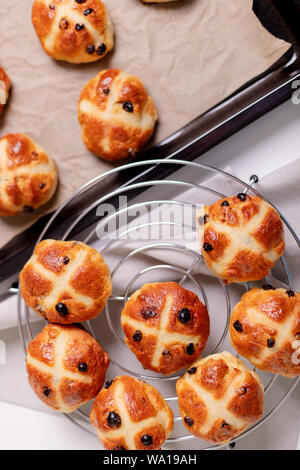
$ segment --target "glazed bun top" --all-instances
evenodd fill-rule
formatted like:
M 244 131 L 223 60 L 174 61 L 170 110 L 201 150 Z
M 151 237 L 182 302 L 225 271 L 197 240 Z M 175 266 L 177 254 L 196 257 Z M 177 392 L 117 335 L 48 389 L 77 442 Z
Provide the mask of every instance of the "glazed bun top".
M 232 313 L 230 328 L 231 343 L 236 350 L 258 368 L 272 373 L 279 374 L 292 378 L 300 375 L 300 362 L 299 358 L 300 340 L 300 294 L 290 290 L 272 288 L 272 286 L 267 285 L 263 288 L 255 288 L 245 293 L 240 301 L 235 307 Z
M 95 399 L 90 416 L 92 424 L 96 427 L 99 439 L 106 449 L 113 450 L 158 450 L 169 436 L 173 427 L 173 413 L 160 393 L 151 385 L 128 376 L 119 376 L 110 382 L 106 382 L 104 386 Z
M 227 351 L 212 355 L 195 362 L 191 367 L 177 382 L 176 386 L 180 412 L 185 426 L 193 435 L 213 443 L 226 443 L 243 432 L 247 427 L 260 419 L 263 413 L 264 395 L 263 386 L 257 374 L 246 367 L 244 363 Z
M 103 70 L 93 79 L 84 86 L 79 101 L 79 121 L 82 127 L 82 138 L 87 148 L 98 156 L 111 161 L 116 161 L 135 157 L 152 135 L 157 120 L 158 114 L 152 99 L 148 94 L 140 78 L 116 69 Z
M 111 292 L 111 279 L 109 270 L 101 254 L 93 248 L 81 242 L 72 241 L 44 240 L 36 246 L 32 256 L 25 265 L 20 274 L 20 287 L 21 293 L 27 305 L 49 322 L 67 324 L 81 322 L 94 318 L 100 314 Z
M 34 142 L 27 136 L 23 134 L 9 134 L 0 139 L 0 169 L 1 173 L 0 188 L 0 215 L 5 216 L 17 215 L 22 212 L 30 212 L 47 203 L 53 196 L 57 186 L 57 171 L 53 160 L 45 153 L 43 149 Z
M 122 312 L 121 322 L 127 344 L 145 368 L 168 375 L 186 366 L 195 360 L 204 349 L 209 335 L 209 318 L 207 310 L 195 293 L 184 288 L 175 282 L 158 282 L 144 285 L 130 297 Z
M 29 343 L 27 350 L 26 361 L 29 383 L 39 398 L 47 405 L 61 412 L 72 412 L 82 404 L 94 398 L 103 384 L 109 363 L 109 358 L 100 345 L 91 335 L 84 330 L 73 325 L 66 326 L 49 324 Z
M 32 21 L 37 34 L 46 53 L 55 59 L 75 63 L 85 63 L 94 62 L 103 57 L 113 48 L 114 41 L 113 36 L 113 28 L 109 14 L 104 4 L 101 0 L 35 0 L 33 5 L 32 14 Z
M 283 253 L 285 249 L 283 224 L 277 211 L 269 204 L 258 196 L 250 196 L 242 193 L 237 196 L 220 199 L 210 206 L 205 206 L 199 215 L 199 222 L 203 224 L 199 229 L 203 257 L 209 269 L 217 276 L 223 279 L 225 283 L 255 281 L 263 278 L 268 275 L 270 270 Z

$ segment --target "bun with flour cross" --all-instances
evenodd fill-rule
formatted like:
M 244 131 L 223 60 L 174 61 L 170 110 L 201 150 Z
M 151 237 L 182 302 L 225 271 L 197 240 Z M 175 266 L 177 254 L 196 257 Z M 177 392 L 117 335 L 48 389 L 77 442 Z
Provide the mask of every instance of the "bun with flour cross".
M 205 347 L 209 333 L 209 316 L 206 308 L 200 301 L 195 293 L 185 289 L 175 282 L 163 282 L 146 284 L 132 295 L 122 311 L 121 322 L 127 344 L 145 368 L 168 375 L 186 366 L 195 360 Z
M 20 274 L 20 290 L 26 304 L 51 323 L 70 324 L 85 321 L 96 317 L 102 311 L 111 292 L 111 279 L 109 270 L 100 253 L 93 248 L 80 242 L 70 241 L 44 240 L 37 245 L 32 256 L 26 264 Z
M 257 374 L 246 367 L 244 363 L 228 352 L 212 355 L 194 363 L 191 367 L 177 382 L 176 387 L 180 412 L 185 427 L 195 436 L 210 442 L 222 444 L 226 443 L 243 432 L 248 426 L 258 421 L 261 417 L 263 412 L 264 394 L 263 386 Z
M 37 35 L 46 53 L 56 60 L 61 60 L 73 63 L 85 63 L 94 62 L 104 57 L 113 47 L 114 42 L 113 35 L 113 28 L 110 17 L 104 4 L 101 0 L 35 0 L 33 4 L 32 13 L 32 21 Z
M 230 335 L 232 344 L 239 354 L 245 357 L 257 368 L 276 374 L 292 378 L 300 375 L 300 363 L 297 352 L 300 346 L 300 293 L 287 289 L 275 289 L 270 285 L 266 285 L 262 288 L 254 288 L 245 293 L 233 310 L 230 325 Z
M 158 114 L 152 99 L 148 94 L 141 80 L 118 69 L 100 71 L 97 76 L 84 86 L 79 101 L 78 115 L 82 130 L 82 138 L 87 148 L 98 156 L 107 160 L 116 161 L 135 157 L 152 135 L 157 120 Z
M 221 199 L 210 206 L 206 206 L 199 211 L 199 232 L 203 256 L 208 267 L 214 274 L 222 279 L 225 283 L 254 281 L 266 277 L 278 258 L 283 254 L 285 248 L 283 223 L 278 212 L 268 203 L 259 197 L 241 193 L 236 196 Z
M 52 159 L 46 154 L 42 148 L 33 141 L 25 134 L 8 134 L 0 139 L 0 216 L 12 216 L 24 212 L 31 212 L 48 202 L 54 194 L 56 189 L 58 180 L 56 167 Z
M 49 324 L 30 342 L 27 349 L 26 362 L 29 383 L 36 394 L 44 403 L 58 411 L 66 413 L 72 412 L 82 404 L 94 398 L 103 384 L 109 363 L 109 357 L 102 349 L 98 342 L 86 331 L 73 325 L 66 326 Z
M 162 396 L 153 386 L 128 376 L 118 376 L 112 381 L 105 383 L 103 388 L 96 397 L 91 411 L 90 418 L 97 431 L 98 437 L 100 441 L 107 450 L 158 450 L 169 436 L 173 428 L 173 413 Z

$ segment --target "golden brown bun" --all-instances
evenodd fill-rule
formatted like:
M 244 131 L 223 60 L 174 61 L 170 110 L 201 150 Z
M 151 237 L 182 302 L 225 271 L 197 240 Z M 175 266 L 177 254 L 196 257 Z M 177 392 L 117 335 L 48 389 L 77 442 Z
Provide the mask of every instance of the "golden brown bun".
M 93 79 L 84 86 L 79 101 L 78 115 L 82 130 L 82 138 L 88 150 L 107 160 L 116 161 L 134 157 L 152 136 L 158 114 L 152 99 L 147 93 L 143 84 L 139 78 L 128 74 L 118 69 L 103 70 Z
M 167 375 L 172 373 L 186 366 L 195 360 L 205 347 L 209 334 L 209 316 L 206 308 L 200 301 L 195 293 L 185 289 L 175 282 L 145 284 L 142 288 L 134 293 L 126 304 L 121 315 L 121 322 L 127 344 L 131 350 L 142 364 L 144 368 Z
M 27 136 L 23 134 L 9 134 L 0 139 L 0 168 L 1 172 L 0 193 L 0 216 L 9 216 L 16 215 L 22 212 L 30 212 L 45 204 L 51 199 L 55 192 L 57 185 L 57 173 L 55 165 L 52 159 L 46 155 L 43 149 L 36 144 Z
M 33 5 L 32 14 L 32 22 L 43 48 L 47 54 L 55 59 L 66 61 L 72 63 L 85 63 L 94 62 L 103 57 L 113 48 L 114 41 L 113 34 L 113 27 L 108 13 L 105 6 L 101 0 L 87 0 L 83 1 L 75 0 L 35 0 Z
M 265 288 L 255 288 L 244 294 L 241 300 L 235 307 L 232 313 L 230 328 L 230 334 L 233 347 L 259 369 L 292 378 L 300 375 L 300 365 L 296 359 L 297 351 L 300 347 L 300 294 L 295 292 L 282 289 L 266 290 L 269 286 Z
M 221 199 L 210 206 L 205 206 L 198 218 L 199 222 L 204 222 L 204 231 L 202 225 L 199 230 L 203 256 L 208 267 L 215 275 L 223 279 L 225 283 L 254 281 L 264 278 L 284 251 L 285 245 L 283 224 L 277 211 L 260 197 L 241 194 L 240 195 Z
M 105 378 L 105 374 L 109 364 L 109 357 L 102 349 L 98 342 L 88 333 L 82 329 L 75 326 L 65 326 L 48 324 L 29 344 L 27 349 L 26 364 L 29 383 L 36 394 L 44 403 L 58 411 L 66 413 L 72 412 L 82 404 L 94 398 L 102 386 Z
M 173 426 L 173 413 L 162 396 L 153 386 L 128 376 L 118 376 L 111 382 L 106 382 L 103 389 L 99 393 L 96 398 L 93 405 L 90 416 L 91 421 L 97 430 L 98 438 L 105 448 L 109 450 L 155 450 L 160 449 L 162 445 L 172 432 Z
M 6 103 L 8 99 L 9 92 L 11 85 L 10 79 L 9 78 L 6 74 L 4 70 L 0 67 L 0 116 L 1 116 L 3 108 Z
M 257 374 L 246 367 L 244 363 L 228 352 L 212 355 L 194 363 L 192 367 L 178 380 L 176 386 L 180 411 L 185 427 L 195 436 L 210 442 L 222 444 L 226 443 L 243 432 L 248 426 L 256 422 L 261 418 L 263 413 L 264 393 L 263 386 Z
M 85 321 L 96 317 L 102 311 L 111 292 L 111 279 L 109 270 L 100 253 L 83 243 L 71 241 L 44 240 L 37 245 L 32 256 L 26 264 L 20 274 L 20 285 L 21 293 L 26 303 L 30 307 L 49 322 L 67 324 Z

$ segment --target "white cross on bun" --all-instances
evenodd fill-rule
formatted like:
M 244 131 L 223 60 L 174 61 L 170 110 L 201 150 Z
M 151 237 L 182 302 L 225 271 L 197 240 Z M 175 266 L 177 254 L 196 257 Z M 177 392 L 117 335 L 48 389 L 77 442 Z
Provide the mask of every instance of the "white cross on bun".
M 57 186 L 57 171 L 53 160 L 45 153 L 43 149 L 34 142 L 27 136 L 23 134 L 10 134 L 0 138 L 0 170 L 1 174 L 0 189 L 0 216 L 9 216 L 16 215 L 23 212 L 31 212 L 48 202 L 54 194 Z
M 109 270 L 100 253 L 93 248 L 80 242 L 70 241 L 44 240 L 37 245 L 32 256 L 26 264 L 20 274 L 20 290 L 26 304 L 47 320 L 54 323 L 68 324 L 85 321 L 96 317 L 102 311 L 111 292 L 111 279 Z
M 200 301 L 195 293 L 184 288 L 175 282 L 163 282 L 146 284 L 132 295 L 126 304 L 121 315 L 121 323 L 125 336 L 126 343 L 144 367 L 156 372 L 168 375 L 186 366 L 195 360 L 204 349 L 209 335 L 209 316 L 206 308 Z
M 264 394 L 263 386 L 257 374 L 246 367 L 244 363 L 228 352 L 212 355 L 196 362 L 190 368 L 177 382 L 176 387 L 180 412 L 184 424 L 190 433 L 200 438 L 213 443 L 224 444 L 240 434 L 250 425 L 258 421 L 263 414 Z
M 158 114 L 152 99 L 148 94 L 140 78 L 126 73 L 118 69 L 101 70 L 101 72 L 84 86 L 80 96 L 78 108 L 78 115 L 82 130 L 82 138 L 88 150 L 100 157 L 110 161 L 116 161 L 135 157 L 151 137 L 158 118 Z
M 112 381 L 106 383 L 95 399 L 91 412 L 90 417 L 92 423 L 95 427 L 100 441 L 107 450 L 158 450 L 169 436 L 173 428 L 173 413 L 160 393 L 151 385 L 128 376 L 118 376 Z
M 292 378 L 300 375 L 300 361 L 296 354 L 300 349 L 300 294 L 290 290 L 272 288 L 272 286 L 267 285 L 262 288 L 255 288 L 244 294 L 232 312 L 230 327 L 231 342 L 236 351 L 246 358 L 259 369 Z
M 26 362 L 29 383 L 36 394 L 44 403 L 58 411 L 66 413 L 72 412 L 82 404 L 94 398 L 102 386 L 109 363 L 109 358 L 100 345 L 91 335 L 84 330 L 74 325 L 65 326 L 49 324 L 30 342 L 27 349 Z
M 102 58 L 112 49 L 114 44 L 113 29 L 109 14 L 104 4 L 101 0 L 35 0 L 33 4 L 32 13 L 32 21 L 37 35 L 46 53 L 56 60 L 66 61 L 72 63 L 85 63 L 94 62 Z
M 208 267 L 214 274 L 222 279 L 225 283 L 254 281 L 266 277 L 278 258 L 283 254 L 285 248 L 283 223 L 278 212 L 269 204 L 259 197 L 241 193 L 236 196 L 221 199 L 210 206 L 206 206 L 200 211 L 198 219 L 200 224 L 199 233 L 203 256 Z

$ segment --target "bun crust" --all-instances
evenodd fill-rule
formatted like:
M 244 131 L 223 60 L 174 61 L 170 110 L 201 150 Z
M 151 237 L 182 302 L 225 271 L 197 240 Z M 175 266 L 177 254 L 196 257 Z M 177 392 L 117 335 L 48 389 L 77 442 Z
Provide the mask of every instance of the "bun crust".
M 162 396 L 153 386 L 128 376 L 120 376 L 115 378 L 112 382 L 107 382 L 96 398 L 93 405 L 90 416 L 91 421 L 97 430 L 99 440 L 107 450 L 159 450 L 173 430 L 173 413 Z
M 1 116 L 3 108 L 6 103 L 8 99 L 9 91 L 11 87 L 11 83 L 9 78 L 6 74 L 4 70 L 0 67 L 0 116 Z
M 237 196 L 221 199 L 210 206 L 205 206 L 200 216 L 202 223 L 204 215 L 204 227 L 200 227 L 199 231 L 203 256 L 208 267 L 215 275 L 223 279 L 225 283 L 254 281 L 265 277 L 283 253 L 285 248 L 283 223 L 277 211 L 269 204 L 259 197 L 242 194 Z
M 72 63 L 85 63 L 94 62 L 105 56 L 113 47 L 114 42 L 113 35 L 113 27 L 108 13 L 105 6 L 101 0 L 85 0 L 83 3 L 76 0 L 35 0 L 32 9 L 32 22 L 38 37 L 45 52 L 53 58 L 57 60 L 66 61 Z
M 87 332 L 73 325 L 71 326 L 54 325 L 48 324 L 29 344 L 27 349 L 26 364 L 29 383 L 36 394 L 44 403 L 58 411 L 66 413 L 72 412 L 82 404 L 94 398 L 103 384 L 109 363 L 109 357 L 102 349 L 98 342 Z
M 235 307 L 232 313 L 230 325 L 230 334 L 232 345 L 239 353 L 250 361 L 253 365 L 262 370 L 292 378 L 300 375 L 300 362 L 294 360 L 300 345 L 300 294 L 282 289 L 268 290 L 255 288 L 244 294 L 241 300 Z
M 183 375 L 177 382 L 176 386 L 180 411 L 185 427 L 195 436 L 210 442 L 222 444 L 227 442 L 239 435 L 251 424 L 256 423 L 263 415 L 264 390 L 262 384 L 257 374 L 246 367 L 244 363 L 228 352 L 212 355 L 194 363 L 192 368 Z
M 57 185 L 57 173 L 55 165 L 52 159 L 46 155 L 43 149 L 33 142 L 30 138 L 23 134 L 9 134 L 0 139 L 0 167 L 1 171 L 0 194 L 0 216 L 9 216 L 16 215 L 22 212 L 30 212 L 45 204 L 51 199 L 55 192 Z
M 82 138 L 88 150 L 107 160 L 115 161 L 132 158 L 136 155 L 151 137 L 158 117 L 157 111 L 152 99 L 148 94 L 143 84 L 139 78 L 128 74 L 118 69 L 103 70 L 93 79 L 84 86 L 79 101 L 78 115 L 82 130 Z
M 185 289 L 175 282 L 158 283 L 146 284 L 132 295 L 126 304 L 121 315 L 121 323 L 125 336 L 126 343 L 144 367 L 153 371 L 167 375 L 172 373 L 186 366 L 195 360 L 204 349 L 209 335 L 209 317 L 205 306 L 201 303 L 196 294 Z M 180 311 L 183 321 L 179 321 Z
M 20 275 L 20 290 L 26 304 L 49 322 L 67 324 L 85 321 L 96 317 L 102 311 L 111 292 L 111 280 L 109 270 L 100 253 L 81 242 L 68 241 L 44 240 L 37 245 L 32 256 L 25 265 Z

